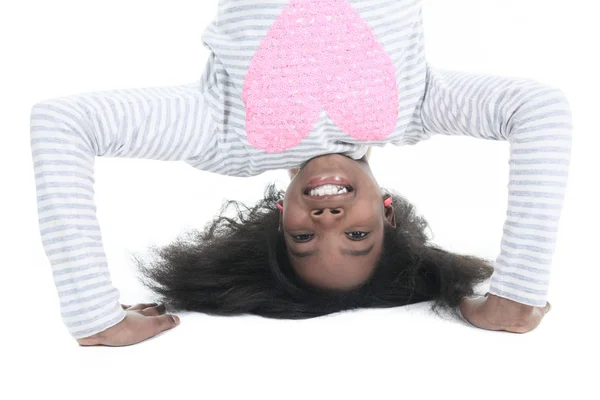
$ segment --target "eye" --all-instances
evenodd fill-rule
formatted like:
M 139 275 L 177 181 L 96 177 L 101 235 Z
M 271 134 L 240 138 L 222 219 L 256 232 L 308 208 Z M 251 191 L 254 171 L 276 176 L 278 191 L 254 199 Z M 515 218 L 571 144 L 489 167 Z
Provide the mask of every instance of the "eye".
M 359 241 L 357 240 L 362 240 L 366 238 L 369 234 L 369 232 L 355 231 L 351 232 L 347 232 L 346 235 L 347 235 L 349 239 Z
M 292 237 L 294 241 L 299 242 L 306 242 L 310 241 L 313 237 L 315 235 L 311 234 L 302 234 L 298 235 L 293 235 Z

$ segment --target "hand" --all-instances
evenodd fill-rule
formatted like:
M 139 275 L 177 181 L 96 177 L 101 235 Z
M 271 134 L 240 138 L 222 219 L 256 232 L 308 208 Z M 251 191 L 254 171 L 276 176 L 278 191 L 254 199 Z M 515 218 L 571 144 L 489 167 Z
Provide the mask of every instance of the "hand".
M 483 329 L 499 331 L 506 331 L 516 333 L 526 333 L 536 328 L 540 323 L 545 314 L 551 309 L 550 303 L 546 303 L 546 307 L 536 307 L 523 304 L 507 299 L 486 293 L 485 297 L 481 297 L 473 299 L 463 299 L 460 306 L 461 314 L 472 324 Z
M 140 304 L 132 306 L 122 305 L 122 307 L 126 312 L 125 318 L 117 324 L 101 332 L 89 337 L 77 339 L 80 346 L 125 346 L 135 344 L 141 342 L 175 326 L 179 325 L 179 317 L 169 314 L 165 314 L 165 306 L 153 303 L 151 304 Z

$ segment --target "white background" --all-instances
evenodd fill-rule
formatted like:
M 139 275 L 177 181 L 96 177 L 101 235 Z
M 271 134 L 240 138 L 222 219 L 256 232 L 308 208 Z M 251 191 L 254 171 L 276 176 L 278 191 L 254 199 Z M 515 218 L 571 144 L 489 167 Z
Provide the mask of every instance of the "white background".
M 536 331 L 523 335 L 489 332 L 442 320 L 426 313 L 427 304 L 395 309 L 354 312 L 307 321 L 275 321 L 254 317 L 222 318 L 183 313 L 180 327 L 141 344 L 125 348 L 80 348 L 62 325 L 50 269 L 39 239 L 32 164 L 29 147 L 29 117 L 31 106 L 42 99 L 89 91 L 188 83 L 199 79 L 208 53 L 201 43 L 201 33 L 216 11 L 217 0 L 20 0 L 0 4 L 0 294 L 4 311 L 0 319 L 0 398 L 9 399 L 58 398 L 62 399 L 189 398 L 216 399 L 299 399 L 486 398 L 521 399 L 571 396 L 578 399 L 599 399 L 596 294 L 599 285 L 598 230 L 600 223 L 598 208 L 600 83 L 598 11 L 593 0 L 431 0 L 424 5 L 427 52 L 430 62 L 438 67 L 533 78 L 564 90 L 572 104 L 575 127 L 571 174 L 555 257 L 550 298 L 553 308 Z M 211 219 L 225 198 L 257 201 L 266 183 L 274 181 L 285 188 L 286 172 L 275 171 L 252 178 L 229 178 L 200 172 L 184 164 L 155 161 L 99 158 L 97 162 L 96 203 L 114 284 L 121 290 L 124 304 L 149 300 L 149 295 L 137 282 L 130 256 L 136 252 L 143 254 L 151 244 L 166 244 L 187 228 L 199 227 Z M 375 149 L 371 165 L 380 183 L 404 194 L 430 222 L 436 243 L 454 251 L 495 259 L 498 254 L 506 205 L 508 173 L 508 144 L 469 138 L 438 136 L 412 147 Z

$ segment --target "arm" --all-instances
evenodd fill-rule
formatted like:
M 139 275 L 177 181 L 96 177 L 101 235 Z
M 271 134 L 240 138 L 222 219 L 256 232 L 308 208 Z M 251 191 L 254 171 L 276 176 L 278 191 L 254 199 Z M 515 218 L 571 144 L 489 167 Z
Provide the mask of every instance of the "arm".
M 509 141 L 510 150 L 507 215 L 501 246 L 501 251 L 495 262 L 495 271 L 491 280 L 489 300 L 507 299 L 517 307 L 529 306 L 528 311 L 537 307 L 547 311 L 547 297 L 552 259 L 567 181 L 570 158 L 572 128 L 569 104 L 561 91 L 526 79 L 514 79 L 446 71 L 428 68 L 427 88 L 422 107 L 423 130 L 448 135 L 465 135 L 493 140 Z
M 94 164 L 96 156 L 131 157 L 164 160 L 185 160 L 189 157 L 208 156 L 212 149 L 203 147 L 213 128 L 212 123 L 201 110 L 204 106 L 202 93 L 195 84 L 176 87 L 118 91 L 82 94 L 40 102 L 33 107 L 31 117 L 31 144 L 36 186 L 40 232 L 45 251 L 50 261 L 59 298 L 62 318 L 72 336 L 77 339 L 85 338 L 106 330 L 121 322 L 128 313 L 119 302 L 119 291 L 112 285 L 94 204 Z M 161 322 L 163 327 L 172 327 L 177 321 L 173 320 Z

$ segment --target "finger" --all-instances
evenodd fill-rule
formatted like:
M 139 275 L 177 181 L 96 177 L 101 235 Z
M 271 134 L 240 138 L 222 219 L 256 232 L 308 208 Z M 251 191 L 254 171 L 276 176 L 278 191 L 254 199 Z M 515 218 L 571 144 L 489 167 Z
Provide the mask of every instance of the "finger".
M 87 337 L 89 338 L 84 338 L 76 339 L 79 345 L 82 346 L 97 346 L 101 345 L 101 340 L 95 337 Z
M 127 309 L 130 311 L 136 311 L 145 309 L 151 307 L 155 307 L 159 304 L 155 303 L 140 303 L 142 304 L 137 304 Z
M 173 328 L 179 325 L 180 321 L 179 317 L 175 315 L 171 314 L 166 314 L 155 317 L 152 317 L 153 323 L 153 332 L 154 330 L 153 336 L 158 334 L 162 332 Z
M 154 307 L 149 307 L 139 311 L 137 312 L 145 316 L 158 316 L 163 314 L 166 312 L 166 308 L 164 304 L 160 304 Z
M 131 307 L 131 305 L 127 305 L 123 304 L 121 306 L 123 307 L 121 308 L 125 310 Z

